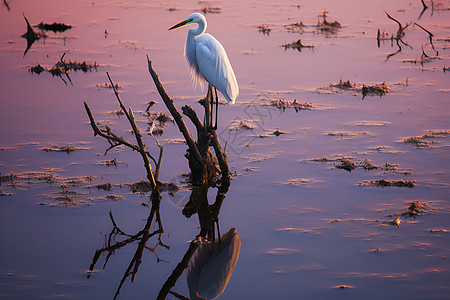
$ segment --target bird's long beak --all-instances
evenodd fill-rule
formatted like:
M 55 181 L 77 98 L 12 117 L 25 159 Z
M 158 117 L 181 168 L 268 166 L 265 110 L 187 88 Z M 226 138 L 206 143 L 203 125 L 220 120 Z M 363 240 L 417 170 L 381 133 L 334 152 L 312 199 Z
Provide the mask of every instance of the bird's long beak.
M 168 29 L 168 30 L 172 30 L 183 26 L 192 21 L 192 19 L 187 19 L 175 25 Z

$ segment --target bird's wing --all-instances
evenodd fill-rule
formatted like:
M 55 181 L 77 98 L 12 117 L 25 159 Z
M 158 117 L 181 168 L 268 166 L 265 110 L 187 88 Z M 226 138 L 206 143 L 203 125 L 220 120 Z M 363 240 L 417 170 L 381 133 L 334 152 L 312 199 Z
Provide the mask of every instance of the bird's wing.
M 222 93 L 229 103 L 233 104 L 239 93 L 239 89 L 235 75 L 223 46 L 212 36 L 205 33 L 200 36 L 196 41 L 196 57 L 198 66 L 201 74 L 208 82 Z

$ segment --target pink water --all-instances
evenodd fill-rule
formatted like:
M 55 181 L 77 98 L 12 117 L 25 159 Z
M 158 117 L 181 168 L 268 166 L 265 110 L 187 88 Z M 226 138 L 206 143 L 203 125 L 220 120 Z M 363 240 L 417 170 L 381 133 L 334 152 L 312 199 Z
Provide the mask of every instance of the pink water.
M 134 233 L 142 228 L 149 209 L 140 205 L 147 197 L 116 186 L 110 193 L 88 187 L 101 183 L 131 183 L 146 176 L 139 155 L 130 151 L 112 151 L 105 157 L 106 141 L 93 136 L 82 102 L 88 102 L 97 120 L 109 121 L 109 126 L 131 140 L 126 120 L 109 113 L 118 108 L 111 89 L 96 87 L 107 82 L 105 71 L 119 84 L 122 100 L 136 112 L 141 128 L 148 128 L 140 112 L 146 109 L 148 100 L 158 101 L 153 110 L 167 112 L 148 74 L 146 55 L 150 58 L 167 91 L 178 107 L 188 104 L 200 112 L 202 107 L 196 102 L 203 94 L 199 88 L 193 89 L 182 55 L 187 28 L 168 32 L 168 28 L 206 5 L 222 8 L 220 12 L 207 14 L 208 29 L 225 47 L 239 83 L 240 95 L 235 106 L 221 106 L 218 133 L 223 145 L 227 143 L 228 160 L 234 176 L 220 215 L 220 225 L 224 232 L 235 226 L 242 242 L 240 256 L 228 286 L 220 299 L 378 299 L 383 298 L 448 299 L 450 270 L 449 254 L 450 236 L 449 137 L 447 133 L 431 140 L 431 147 L 419 148 L 401 142 L 402 138 L 423 135 L 427 130 L 450 130 L 449 73 L 442 70 L 450 65 L 450 1 L 437 1 L 419 18 L 422 8 L 421 1 L 249 1 L 178 2 L 124 1 L 14 1 L 0 7 L 0 80 L 2 88 L 0 99 L 0 174 L 50 170 L 60 178 L 93 176 L 92 181 L 67 188 L 77 192 L 75 206 L 66 207 L 50 197 L 61 190 L 60 182 L 51 184 L 33 179 L 14 183 L 2 182 L 0 189 L 10 196 L 0 196 L 0 299 L 111 299 L 135 250 L 135 243 L 118 250 L 103 271 L 104 258 L 100 260 L 92 277 L 86 280 L 86 273 L 95 251 L 103 246 L 104 236 L 112 230 L 108 214 L 110 210 L 123 231 Z M 157 262 L 153 253 L 146 252 L 135 282 L 126 281 L 118 299 L 153 299 L 198 232 L 197 218 L 186 219 L 180 212 L 190 192 L 184 188 L 173 196 L 164 195 L 161 211 L 165 232 L 162 239 L 171 249 L 158 248 L 158 256 L 170 263 Z M 98 71 L 69 73 L 73 85 L 47 73 L 33 74 L 27 70 L 37 64 L 51 68 L 65 52 L 65 59 L 99 63 Z M 335 168 L 333 163 L 311 163 L 309 159 L 347 155 L 357 162 L 368 158 L 375 164 L 397 164 L 399 170 L 409 170 L 408 175 L 358 168 L 352 172 Z M 160 179 L 180 183 L 182 172 L 188 172 L 184 144 L 167 144 Z M 370 85 L 385 82 L 392 89 L 384 96 L 356 96 L 349 93 L 328 93 L 322 88 L 341 80 Z M 24 58 L 26 26 L 22 12 L 32 24 L 59 22 L 75 26 L 63 33 L 47 32 L 47 38 L 36 41 Z M 386 60 L 397 48 L 388 40 L 377 47 L 377 29 L 395 34 L 399 26 L 385 16 L 384 10 L 408 27 L 403 41 L 412 46 Z M 313 103 L 315 109 L 298 111 L 258 105 L 261 98 Z M 426 204 L 429 212 L 414 219 L 401 217 L 400 228 L 387 224 L 408 207 L 413 200 Z M 415 188 L 359 186 L 361 182 L 380 179 L 415 180 Z M 339 21 L 342 25 L 335 35 L 327 36 L 314 29 L 324 9 L 328 10 L 328 22 Z M 422 47 L 428 56 L 436 57 L 426 34 L 414 21 L 433 33 L 433 43 L 439 57 L 424 65 L 407 62 L 422 57 Z M 41 151 L 42 147 L 68 145 L 87 149 L 68 154 Z M 254 131 L 229 131 L 233 121 L 249 119 Z M 284 25 L 301 21 L 308 26 L 304 34 L 288 32 Z M 160 140 L 181 138 L 179 131 L 170 122 Z M 279 46 L 299 40 L 315 48 L 299 51 Z M 188 296 L 186 283 L 183 275 L 172 290 Z M 109 167 L 94 163 L 114 158 L 125 164 Z M 273 29 L 268 36 L 258 32 L 258 25 L 268 25 Z M 157 150 L 153 139 L 148 135 L 144 138 L 151 152 Z M 277 130 L 288 133 L 278 136 L 258 137 Z M 114 202 L 105 195 L 119 196 Z M 352 288 L 339 289 L 342 284 Z

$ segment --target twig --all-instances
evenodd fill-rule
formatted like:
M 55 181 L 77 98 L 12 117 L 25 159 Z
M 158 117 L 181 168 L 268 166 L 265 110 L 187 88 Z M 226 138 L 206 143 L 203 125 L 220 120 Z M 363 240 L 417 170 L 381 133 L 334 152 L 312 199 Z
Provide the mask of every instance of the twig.
M 7 7 L 8 11 L 10 11 L 10 7 L 8 3 L 7 4 L 7 0 L 3 0 L 4 5 Z
M 108 129 L 106 131 L 100 130 L 100 129 L 97 125 L 94 119 L 90 109 L 87 103 L 83 102 L 90 121 L 91 126 L 94 132 L 94 136 L 98 135 L 106 139 L 111 143 L 112 142 L 117 143 L 113 145 L 117 145 L 122 144 L 136 151 L 139 151 L 139 147 L 129 142 L 122 137 L 120 137 L 114 134 Z
M 435 48 L 433 44 L 432 38 L 434 35 L 429 31 L 419 24 L 415 22 L 414 25 L 416 25 L 423 30 L 429 35 L 429 40 L 433 50 L 437 53 L 435 54 L 438 55 L 438 51 Z
M 147 171 L 147 177 L 152 187 L 157 189 L 156 181 L 155 180 L 150 163 L 148 153 L 145 149 L 145 146 L 142 139 L 142 135 L 139 129 L 136 124 L 134 116 L 131 108 L 127 111 L 120 98 L 118 91 L 110 77 L 109 73 L 107 72 L 107 76 L 110 82 L 115 94 L 121 108 L 124 112 L 131 125 L 136 139 L 138 143 L 138 150 L 142 157 L 144 161 L 144 166 Z
M 397 35 L 395 39 L 401 41 L 404 35 L 404 31 L 410 24 L 407 23 L 405 27 L 403 27 L 401 23 L 397 20 L 391 16 L 385 11 L 384 11 L 388 18 L 392 20 L 398 24 L 399 28 L 397 32 Z M 406 46 L 407 44 L 402 41 Z
M 424 0 L 421 0 L 422 6 L 423 4 L 423 9 L 420 14 L 418 18 L 419 21 L 425 11 L 429 8 L 428 7 L 425 3 Z

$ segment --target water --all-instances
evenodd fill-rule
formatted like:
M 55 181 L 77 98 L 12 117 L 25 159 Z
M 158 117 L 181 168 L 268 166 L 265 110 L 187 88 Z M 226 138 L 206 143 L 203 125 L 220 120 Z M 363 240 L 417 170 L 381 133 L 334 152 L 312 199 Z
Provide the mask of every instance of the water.
M 145 170 L 137 153 L 117 148 L 102 156 L 109 145 L 103 139 L 93 136 L 82 102 L 89 103 L 96 120 L 106 122 L 116 132 L 133 141 L 126 119 L 112 114 L 118 107 L 111 89 L 98 87 L 107 82 L 106 70 L 121 87 L 120 92 L 125 105 L 133 108 L 143 130 L 148 128 L 142 113 L 151 99 L 157 102 L 150 110 L 168 113 L 155 89 L 147 70 L 146 54 L 150 58 L 167 91 L 178 107 L 189 104 L 200 113 L 201 107 L 196 102 L 204 93 L 192 87 L 182 54 L 187 29 L 166 30 L 206 4 L 221 8 L 220 13 L 207 13 L 208 30 L 225 46 L 242 91 L 235 106 L 221 106 L 218 133 L 223 146 L 226 141 L 229 165 L 235 175 L 220 214 L 222 232 L 235 226 L 242 242 L 240 256 L 228 286 L 220 299 L 312 299 L 378 299 L 385 296 L 415 299 L 446 299 L 449 292 L 449 136 L 449 73 L 442 70 L 449 65 L 449 1 L 437 1 L 419 17 L 422 10 L 421 1 L 340 1 L 218 2 L 74 1 L 48 1 L 37 2 L 7 1 L 11 10 L 1 6 L 0 37 L 2 94 L 0 116 L 0 170 L 2 175 L 13 173 L 24 179 L 2 182 L 0 189 L 10 196 L 1 196 L 0 297 L 7 299 L 59 298 L 70 299 L 111 299 L 137 247 L 135 243 L 117 250 L 103 270 L 104 256 L 100 259 L 91 278 L 86 280 L 86 273 L 96 249 L 100 249 L 112 227 L 108 214 L 110 210 L 121 229 L 133 234 L 142 229 L 149 210 L 141 205 L 149 197 L 131 193 L 125 185 L 145 178 Z M 165 232 L 161 240 L 171 248 L 157 247 L 157 256 L 170 263 L 158 262 L 154 253 L 146 251 L 135 282 L 126 281 L 118 297 L 124 299 L 154 298 L 198 231 L 197 216 L 187 219 L 180 212 L 190 192 L 184 187 L 172 196 L 165 194 L 160 209 Z M 167 144 L 160 179 L 181 184 L 182 174 L 188 172 L 184 144 Z M 70 73 L 71 84 L 44 72 L 39 75 L 30 73 L 27 69 L 38 64 L 50 69 L 65 52 L 65 60 L 100 64 L 96 71 Z M 31 24 L 59 22 L 74 26 L 63 33 L 47 32 L 47 37 L 36 41 L 24 57 L 26 40 L 20 37 L 26 30 L 23 12 Z M 329 85 L 340 81 L 370 85 L 386 83 L 391 90 L 383 96 L 330 92 Z M 397 164 L 397 171 L 355 169 L 352 173 L 335 167 L 341 161 L 311 162 L 316 158 L 340 158 L 345 156 L 358 163 L 367 158 L 375 165 Z M 377 29 L 395 34 L 399 26 L 386 16 L 383 9 L 407 27 L 402 51 L 386 60 L 398 47 L 388 39 L 377 46 Z M 259 105 L 261 99 L 310 102 L 315 108 L 299 111 Z M 338 21 L 342 26 L 336 34 L 326 35 L 314 28 L 325 8 L 328 12 L 328 22 Z M 411 218 L 400 217 L 400 227 L 388 224 L 408 208 L 414 200 L 426 205 L 427 213 Z M 421 136 L 429 130 L 441 130 L 438 138 L 426 139 L 430 147 L 419 147 L 401 142 L 404 138 Z M 376 187 L 359 185 L 378 179 L 415 181 L 415 187 Z M 247 131 L 229 131 L 232 122 L 246 119 L 255 129 Z M 41 148 L 68 145 L 84 149 L 69 153 L 46 152 Z M 182 138 L 175 126 L 169 122 L 160 140 Z M 302 34 L 288 32 L 284 25 L 301 21 L 308 26 Z M 315 48 L 285 49 L 279 45 L 299 40 Z M 186 283 L 183 275 L 172 290 L 188 296 Z M 424 64 L 407 62 L 421 58 L 422 46 L 428 57 L 440 57 Z M 111 191 L 99 190 L 93 186 L 102 183 L 116 184 Z M 157 153 L 154 140 L 146 134 L 145 141 L 152 153 Z M 428 34 L 417 26 L 415 22 L 432 32 L 435 52 L 429 43 Z M 113 158 L 122 163 L 109 167 L 98 163 Z M 272 28 L 268 36 L 257 30 L 260 24 Z M 62 191 L 68 191 L 71 202 L 61 201 Z M 147 246 L 154 247 L 158 240 L 150 239 Z M 277 129 L 287 134 L 271 135 Z

